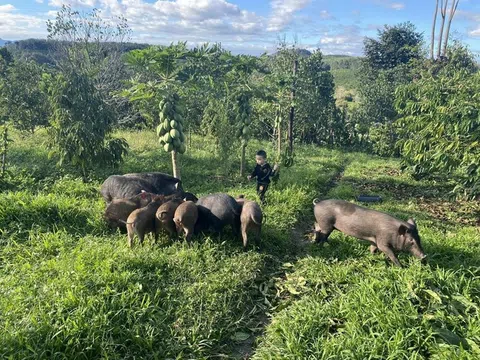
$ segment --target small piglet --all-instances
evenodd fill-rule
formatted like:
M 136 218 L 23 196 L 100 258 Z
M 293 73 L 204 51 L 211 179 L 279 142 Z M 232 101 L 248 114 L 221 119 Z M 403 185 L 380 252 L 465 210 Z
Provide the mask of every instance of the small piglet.
M 155 218 L 155 214 L 160 205 L 165 201 L 165 196 L 159 195 L 154 197 L 152 201 L 144 207 L 135 210 L 129 215 L 127 220 L 125 223 L 127 227 L 128 237 L 128 246 L 132 247 L 134 235 L 136 234 L 138 236 L 140 244 L 143 244 L 145 234 L 151 232 L 155 232 Z M 157 241 L 157 234 L 155 233 L 155 241 Z
M 156 235 L 157 237 L 162 229 L 166 230 L 170 236 L 175 236 L 177 233 L 175 222 L 173 221 L 176 209 L 184 200 L 176 198 L 166 202 L 160 206 L 156 212 L 155 217 L 155 221 Z
M 370 250 L 373 254 L 378 249 L 388 256 L 395 265 L 402 266 L 393 251 L 407 251 L 416 257 L 422 260 L 426 258 L 422 248 L 419 234 L 414 220 L 410 219 L 406 222 L 379 211 L 369 209 L 346 201 L 333 199 L 320 201 L 316 198 L 313 202 L 314 206 L 314 214 L 316 219 L 314 232 L 316 242 L 321 243 L 325 242 L 332 231 L 336 229 L 348 235 L 353 236 L 359 239 L 366 240 L 371 243 Z
M 248 244 L 248 232 L 253 232 L 255 236 L 255 242 L 258 247 L 260 243 L 260 236 L 263 219 L 263 214 L 261 209 L 259 205 L 254 201 L 246 200 L 241 194 L 236 200 L 242 208 L 240 217 L 241 227 L 241 231 L 243 242 L 244 249 Z
M 198 219 L 198 209 L 196 205 L 193 201 L 185 201 L 176 208 L 173 220 L 176 226 L 177 232 L 179 236 L 183 231 L 188 242 L 193 234 L 195 225 Z
M 143 192 L 139 194 L 129 198 L 123 199 L 115 199 L 110 202 L 105 211 L 103 216 L 109 225 L 114 228 L 118 227 L 125 230 L 125 223 L 132 212 L 137 209 L 145 206 L 149 204 L 152 200 L 155 195 L 147 192 Z

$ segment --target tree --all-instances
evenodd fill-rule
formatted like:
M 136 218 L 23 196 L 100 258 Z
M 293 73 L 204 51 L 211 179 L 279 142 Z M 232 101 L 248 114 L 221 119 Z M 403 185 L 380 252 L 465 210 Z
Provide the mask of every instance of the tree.
M 434 12 L 432 28 L 431 34 L 431 38 L 430 55 L 431 60 L 434 60 L 434 53 L 435 35 L 436 21 L 438 12 L 439 0 L 436 0 L 435 10 Z
M 473 198 L 480 195 L 480 99 L 478 95 L 480 91 L 480 73 L 476 67 L 461 67 L 465 62 L 465 50 L 460 48 L 449 54 L 448 58 L 463 60 L 448 62 L 437 72 L 432 73 L 429 69 L 423 70 L 416 81 L 399 87 L 396 92 L 396 99 L 395 103 L 397 110 L 401 116 L 398 121 L 399 145 L 406 165 L 411 167 L 415 175 L 437 174 L 455 181 L 457 185 L 454 190 L 458 193 Z M 469 55 L 472 62 L 473 57 Z
M 101 164 L 113 166 L 117 165 L 127 153 L 128 145 L 125 140 L 111 137 L 111 132 L 115 117 L 103 98 L 101 93 L 95 86 L 93 81 L 85 74 L 73 73 L 45 75 L 44 80 L 47 89 L 52 112 L 49 131 L 51 135 L 50 140 L 50 146 L 53 150 L 50 155 L 59 155 L 59 165 L 68 162 L 80 169 L 84 180 L 88 178 L 89 173 L 96 165 Z
M 186 150 L 184 130 L 185 122 L 184 123 L 185 108 L 183 101 L 184 89 L 188 87 L 187 81 L 189 77 L 185 70 L 188 57 L 194 57 L 198 59 L 215 50 L 207 47 L 190 51 L 186 48 L 186 43 L 179 43 L 168 47 L 152 47 L 142 50 L 135 50 L 126 55 L 126 62 L 141 75 L 132 81 L 129 88 L 122 94 L 134 102 L 139 102 L 140 109 L 145 116 L 154 122 L 159 121 L 157 128 L 157 133 L 160 143 L 166 151 L 171 153 L 172 158 L 173 176 L 181 178 L 180 170 L 177 159 L 177 153 L 183 154 Z
M 383 29 L 378 30 L 378 39 L 365 38 L 364 43 L 364 50 L 365 56 L 364 65 L 372 69 L 379 70 L 387 70 L 392 69 L 400 65 L 407 64 L 413 60 L 421 58 L 421 54 L 422 34 L 417 32 L 414 25 L 410 21 L 393 26 L 385 25 Z
M 371 145 L 374 151 L 378 152 L 382 155 L 395 155 L 395 148 L 389 145 L 395 142 L 396 136 L 394 124 L 398 114 L 394 105 L 394 94 L 397 86 L 410 82 L 413 78 L 413 70 L 422 57 L 421 51 L 422 35 L 416 31 L 414 26 L 410 23 L 404 23 L 391 27 L 387 26 L 379 32 L 379 39 L 365 39 L 365 57 L 360 72 L 360 82 L 359 92 L 361 99 L 357 112 L 356 117 L 360 124 L 367 125 L 372 131 L 372 136 L 369 140 L 373 142 Z
M 444 28 L 447 15 L 447 11 L 449 0 L 440 0 L 440 4 L 438 0 L 436 2 L 433 20 L 430 50 L 430 58 L 434 61 L 435 34 L 436 23 L 438 11 L 440 8 L 440 13 L 441 19 L 440 26 L 436 56 L 438 60 L 439 58 L 447 56 L 447 48 L 448 44 L 451 25 L 452 22 L 459 4 L 460 0 L 452 0 L 450 10 L 448 13 L 448 20 L 447 27 L 444 33 Z
M 336 144 L 336 137 L 343 131 L 342 126 L 337 126 L 340 119 L 337 115 L 337 110 L 335 106 L 334 91 L 334 81 L 328 65 L 323 62 L 323 56 L 321 52 L 316 50 L 310 56 L 299 59 L 299 70 L 297 82 L 297 131 L 301 140 L 318 144 L 325 143 L 332 145 Z
M 4 103 L 3 107 L 8 110 L 5 115 L 14 127 L 22 131 L 29 131 L 33 133 L 36 127 L 41 126 L 46 126 L 48 123 L 48 100 L 46 94 L 41 89 L 39 85 L 42 79 L 43 69 L 33 61 L 21 61 L 17 60 L 12 62 L 6 71 L 3 85 L 0 85 L 3 101 L 0 101 Z
M 111 60 L 116 56 L 107 50 L 109 42 L 116 40 L 121 44 L 129 30 L 124 20 L 120 19 L 116 25 L 101 19 L 97 10 L 84 14 L 74 11 L 68 6 L 64 6 L 57 14 L 56 20 L 47 22 L 48 37 L 58 48 L 57 68 L 59 72 L 45 78 L 45 86 L 47 90 L 52 114 L 50 121 L 51 146 L 59 157 L 59 164 L 69 162 L 80 169 L 85 180 L 95 164 L 117 165 L 126 153 L 128 146 L 125 140 L 112 138 L 111 133 L 116 119 L 111 104 L 111 91 L 117 78 L 118 62 Z
M 446 56 L 447 52 L 447 48 L 451 24 L 456 11 L 460 0 L 452 0 L 451 9 L 449 14 L 449 18 L 445 34 L 445 39 L 443 45 L 442 52 L 442 56 Z M 445 2 L 448 3 L 448 1 Z

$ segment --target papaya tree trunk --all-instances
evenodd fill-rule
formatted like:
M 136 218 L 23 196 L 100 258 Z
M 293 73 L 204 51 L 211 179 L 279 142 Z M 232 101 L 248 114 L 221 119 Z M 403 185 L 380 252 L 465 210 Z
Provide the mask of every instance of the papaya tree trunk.
M 181 180 L 181 178 L 180 169 L 178 165 L 177 152 L 178 151 L 174 150 L 172 151 L 171 152 L 172 156 L 172 160 L 173 176 Z
M 243 177 L 245 172 L 245 161 L 246 145 L 247 145 L 245 141 L 242 141 L 241 148 L 241 157 L 240 172 L 240 176 Z

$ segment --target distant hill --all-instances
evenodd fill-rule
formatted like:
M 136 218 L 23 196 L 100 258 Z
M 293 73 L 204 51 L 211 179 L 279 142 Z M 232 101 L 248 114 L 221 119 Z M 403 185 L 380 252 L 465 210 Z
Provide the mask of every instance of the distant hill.
M 42 64 L 54 65 L 57 51 L 55 42 L 42 39 L 28 39 L 24 40 L 11 42 L 6 45 L 9 50 L 15 58 L 26 58 L 34 60 L 39 63 Z M 128 52 L 137 49 L 143 49 L 149 46 L 148 44 L 128 43 L 122 44 L 122 52 Z
M 0 47 L 3 46 L 4 46 L 10 42 L 11 41 L 5 40 L 0 38 Z
M 357 57 L 342 55 L 325 55 L 324 60 L 326 64 L 330 65 L 332 75 L 334 76 L 336 88 L 341 87 L 348 90 L 353 90 L 358 87 L 357 78 L 357 72 L 360 68 L 362 57 Z

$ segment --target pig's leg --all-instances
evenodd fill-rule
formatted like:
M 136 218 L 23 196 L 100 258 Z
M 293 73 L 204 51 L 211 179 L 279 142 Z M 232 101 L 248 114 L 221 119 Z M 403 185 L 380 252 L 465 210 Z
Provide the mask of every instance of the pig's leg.
M 234 221 L 233 222 L 232 229 L 235 236 L 239 236 L 240 234 L 241 226 L 241 222 L 239 217 L 235 217 Z
M 128 246 L 131 248 L 133 244 L 134 232 L 132 228 L 131 229 L 131 225 L 127 225 L 128 237 Z
M 323 243 L 327 242 L 329 236 L 333 230 L 333 229 L 326 231 L 322 229 L 321 231 L 317 232 L 316 243 L 319 244 L 323 244 Z
M 244 223 L 242 223 L 241 228 L 241 233 L 243 241 L 243 245 L 244 249 L 246 248 L 248 243 L 247 230 L 247 225 Z
M 185 237 L 187 242 L 189 242 L 192 236 L 193 232 L 194 231 L 188 228 L 185 228 Z
M 402 267 L 402 264 L 401 264 L 391 248 L 387 246 L 378 246 L 378 249 L 381 251 L 390 258 L 391 261 L 397 266 Z
M 377 246 L 373 244 L 372 244 L 369 249 L 370 249 L 371 254 L 375 254 L 378 250 Z
M 138 232 L 137 234 L 138 236 L 140 245 L 144 246 L 143 245 L 143 243 L 145 234 L 142 232 Z
M 255 230 L 256 230 L 255 242 L 258 247 L 260 247 L 260 239 L 261 229 L 261 225 L 257 225 Z

